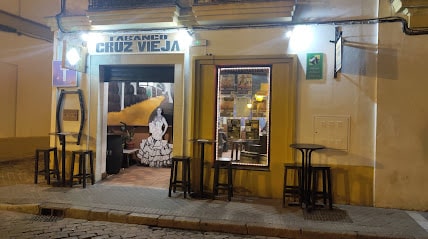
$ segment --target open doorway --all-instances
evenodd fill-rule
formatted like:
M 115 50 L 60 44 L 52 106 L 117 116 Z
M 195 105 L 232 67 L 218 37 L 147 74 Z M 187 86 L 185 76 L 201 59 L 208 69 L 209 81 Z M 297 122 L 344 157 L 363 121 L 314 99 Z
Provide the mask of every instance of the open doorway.
M 108 178 L 104 182 L 115 184 L 167 188 L 168 184 L 173 144 L 173 138 L 174 90 L 174 65 L 111 65 L 107 66 L 100 66 L 103 82 L 108 83 L 107 124 L 107 151 L 112 153 L 107 154 L 106 162 Z
M 168 189 L 169 183 L 170 172 L 170 168 L 163 168 L 143 167 L 135 165 L 131 165 L 130 167 L 126 168 L 122 168 L 119 173 L 110 175 L 100 183 L 105 184 L 119 186 L 127 186 L 144 187 L 164 189 Z

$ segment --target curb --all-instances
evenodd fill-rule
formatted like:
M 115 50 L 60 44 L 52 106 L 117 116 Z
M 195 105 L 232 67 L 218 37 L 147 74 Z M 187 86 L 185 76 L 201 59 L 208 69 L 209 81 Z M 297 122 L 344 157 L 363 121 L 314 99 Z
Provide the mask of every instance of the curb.
M 60 204 L 5 204 L 0 203 L 0 210 L 4 210 L 37 215 L 44 209 L 49 208 L 63 211 L 63 217 L 67 218 L 80 219 L 91 221 L 105 221 L 119 223 L 123 223 L 162 227 L 189 230 L 217 232 L 256 236 L 279 237 L 283 237 L 293 239 L 311 239 L 315 238 L 320 239 L 407 239 L 402 237 L 387 237 L 380 235 L 365 233 L 360 234 L 358 231 L 348 232 L 322 231 L 315 231 L 314 229 L 297 227 L 290 226 L 286 228 L 278 225 L 265 223 L 248 223 L 236 221 L 214 220 L 201 219 L 192 217 L 148 214 L 106 209 L 75 206 Z

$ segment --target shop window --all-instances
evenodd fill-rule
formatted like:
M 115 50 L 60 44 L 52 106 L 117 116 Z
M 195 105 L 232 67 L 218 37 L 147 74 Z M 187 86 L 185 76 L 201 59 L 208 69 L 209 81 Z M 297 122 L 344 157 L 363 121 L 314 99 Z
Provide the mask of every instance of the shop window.
M 233 66 L 217 66 L 217 110 L 216 145 L 217 150 L 216 157 L 227 157 L 232 158 L 234 166 L 245 167 L 269 167 L 269 146 L 270 98 L 271 66 L 243 66 L 239 67 Z

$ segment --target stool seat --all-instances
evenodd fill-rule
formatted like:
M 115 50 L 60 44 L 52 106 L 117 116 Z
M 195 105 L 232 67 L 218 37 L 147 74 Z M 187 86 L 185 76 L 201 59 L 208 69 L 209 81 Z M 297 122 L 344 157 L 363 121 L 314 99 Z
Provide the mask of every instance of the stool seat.
M 171 168 L 170 179 L 168 197 L 171 197 L 171 190 L 175 193 L 178 186 L 182 188 L 184 194 L 184 198 L 186 198 L 186 194 L 191 192 L 190 191 L 190 157 L 188 156 L 173 156 L 171 159 Z M 180 181 L 177 177 L 178 173 L 178 166 L 180 162 L 182 171 L 181 177 Z
M 72 151 L 72 157 L 70 173 L 70 187 L 74 186 L 73 185 L 73 179 L 75 178 L 79 179 L 79 183 L 83 183 L 83 188 L 86 188 L 86 179 L 89 178 L 91 179 L 92 186 L 95 182 L 94 168 L 93 161 L 93 151 L 91 150 L 74 150 L 76 151 Z M 78 157 L 79 161 L 78 163 L 79 165 L 79 169 L 78 174 L 74 174 L 74 170 L 75 160 L 76 156 L 80 156 Z M 90 172 L 91 173 L 87 173 L 86 166 L 87 168 L 87 160 L 89 156 Z
M 225 157 L 221 157 L 214 161 L 214 173 L 213 194 L 213 200 L 218 194 L 218 190 L 220 189 L 224 189 L 228 191 L 228 201 L 231 201 L 231 197 L 233 196 L 233 190 L 232 169 L 232 158 Z M 220 169 L 226 169 L 227 171 L 227 181 L 228 182 L 224 183 L 219 182 L 219 179 Z
M 35 166 L 34 183 L 37 184 L 38 182 L 38 178 L 39 174 L 40 174 L 44 175 L 46 180 L 47 180 L 47 184 L 50 184 L 50 176 L 52 173 L 55 177 L 56 175 L 57 180 L 60 180 L 59 169 L 59 164 L 57 152 L 57 148 L 55 147 L 51 147 L 47 148 L 40 148 L 36 149 L 35 154 Z M 43 159 L 44 169 L 40 170 L 39 169 L 39 164 L 40 154 L 43 154 Z M 53 153 L 54 169 L 50 168 L 50 165 L 51 153 Z

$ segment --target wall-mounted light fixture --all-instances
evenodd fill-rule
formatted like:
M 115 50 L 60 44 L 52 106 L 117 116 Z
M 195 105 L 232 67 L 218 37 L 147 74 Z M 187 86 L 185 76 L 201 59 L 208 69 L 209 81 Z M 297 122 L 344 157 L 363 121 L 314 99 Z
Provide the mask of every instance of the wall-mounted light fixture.
M 63 40 L 62 66 L 64 68 L 65 68 L 81 72 L 86 72 L 86 61 L 87 51 L 86 47 L 74 45 L 70 44 Z

